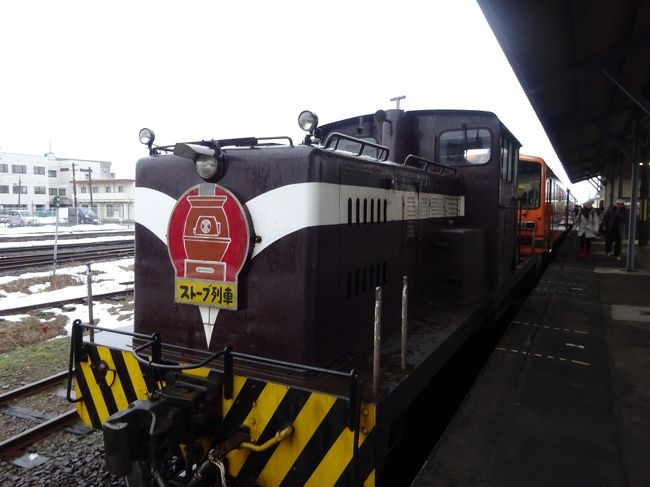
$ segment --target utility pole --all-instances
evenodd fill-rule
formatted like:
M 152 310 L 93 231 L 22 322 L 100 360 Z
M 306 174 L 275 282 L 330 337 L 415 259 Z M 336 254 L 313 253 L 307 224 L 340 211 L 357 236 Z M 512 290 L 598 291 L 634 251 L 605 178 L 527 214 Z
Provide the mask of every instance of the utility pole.
M 21 201 L 22 186 L 21 183 L 21 176 L 19 176 L 18 189 L 18 206 L 20 209 Z
M 91 210 L 94 211 L 93 198 L 92 175 L 91 177 L 92 171 L 91 167 L 88 167 L 87 173 L 88 171 L 89 186 L 90 202 Z
M 72 163 L 73 181 L 73 188 L 74 204 L 74 208 L 77 209 L 77 197 L 76 184 L 75 167 L 75 163 Z
M 88 169 L 80 169 L 80 172 L 84 172 L 88 174 L 89 187 L 90 201 L 91 210 L 94 211 L 93 204 L 93 194 L 92 181 L 92 177 L 91 175 L 92 171 L 91 167 L 86 168 Z

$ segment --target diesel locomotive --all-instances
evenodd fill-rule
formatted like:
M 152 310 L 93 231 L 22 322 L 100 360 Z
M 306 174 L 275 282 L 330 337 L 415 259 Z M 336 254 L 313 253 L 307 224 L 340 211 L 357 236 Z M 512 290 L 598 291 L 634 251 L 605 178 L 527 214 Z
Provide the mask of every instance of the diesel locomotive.
M 218 139 L 156 146 L 152 130 L 143 129 L 139 135 L 150 151 L 136 166 L 135 311 L 133 328 L 109 330 L 75 321 L 70 361 L 75 381 L 74 401 L 84 422 L 103 431 L 107 468 L 133 485 L 182 486 L 227 485 L 398 485 L 412 445 L 409 440 L 423 427 L 408 416 L 416 404 L 433 399 L 423 394 L 438 371 L 480 326 L 494 321 L 504 309 L 514 288 L 534 266 L 519 253 L 517 177 L 519 142 L 494 113 L 480 111 L 390 109 L 321 125 L 314 113 L 306 111 L 298 116 L 306 138 L 297 145 L 288 137 Z

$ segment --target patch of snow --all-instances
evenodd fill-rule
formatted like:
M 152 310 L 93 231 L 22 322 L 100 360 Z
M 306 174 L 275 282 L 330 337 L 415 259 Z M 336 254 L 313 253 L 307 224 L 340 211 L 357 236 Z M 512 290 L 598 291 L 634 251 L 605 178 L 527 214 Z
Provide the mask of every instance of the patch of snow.
M 44 283 L 42 284 L 37 284 L 29 287 L 28 289 L 30 293 L 34 294 L 43 291 L 48 288 L 49 288 L 51 284 L 49 283 Z
M 7 321 L 14 322 L 18 322 L 22 321 L 22 320 L 30 317 L 30 315 L 28 314 L 17 314 L 15 315 L 1 316 L 2 319 Z
M 46 291 L 42 288 L 35 290 L 33 294 L 29 295 L 22 293 L 9 293 L 4 297 L 0 299 L 0 317 L 4 319 L 14 318 L 16 322 L 29 315 L 12 315 L 6 316 L 2 314 L 2 309 L 8 309 L 20 306 L 42 303 L 46 303 L 54 299 L 63 300 L 87 296 L 86 276 L 87 266 L 82 265 L 73 267 L 62 267 L 57 269 L 57 275 L 65 274 L 76 276 L 81 284 L 77 286 L 71 286 L 63 289 Z M 108 262 L 99 262 L 91 264 L 91 271 L 101 273 L 93 276 L 92 290 L 94 294 L 132 289 L 132 286 L 120 283 L 131 283 L 134 279 L 132 271 L 124 269 L 133 265 L 134 258 L 126 258 Z M 99 320 L 98 326 L 109 328 L 115 328 L 127 325 L 132 319 L 133 312 L 121 310 L 121 305 L 117 303 L 102 303 L 94 302 L 93 317 Z M 63 314 L 69 318 L 69 322 L 65 328 L 69 334 L 72 323 L 76 318 L 88 323 L 88 306 L 84 304 L 75 304 L 74 311 L 63 311 L 59 308 L 51 308 L 46 311 L 58 314 Z M 0 279 L 1 284 L 24 278 L 51 276 L 51 271 L 25 273 L 19 276 L 5 276 Z M 29 289 L 39 288 L 44 285 L 37 285 Z

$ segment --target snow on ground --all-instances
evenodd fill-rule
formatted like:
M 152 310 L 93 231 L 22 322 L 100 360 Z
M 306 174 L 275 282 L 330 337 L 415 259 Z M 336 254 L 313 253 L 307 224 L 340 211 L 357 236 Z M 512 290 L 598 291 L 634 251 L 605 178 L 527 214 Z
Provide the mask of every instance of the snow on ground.
M 10 321 L 19 321 L 24 318 L 26 314 L 14 315 L 8 315 L 1 310 L 20 306 L 48 302 L 55 299 L 62 300 L 87 296 L 87 286 L 86 281 L 87 265 L 70 267 L 59 267 L 55 270 L 57 275 L 67 274 L 76 277 L 80 284 L 76 286 L 70 286 L 64 289 L 49 291 L 49 283 L 35 285 L 29 288 L 32 294 L 20 293 L 8 293 L 0 290 L 0 318 Z M 109 262 L 100 262 L 92 263 L 91 270 L 100 274 L 94 275 L 92 289 L 94 294 L 132 289 L 133 275 L 132 267 L 134 258 L 127 258 Z M 95 320 L 99 319 L 98 325 L 107 328 L 116 328 L 132 323 L 132 311 L 119 312 L 120 303 L 96 303 L 93 307 L 93 316 Z M 84 304 L 75 304 L 69 306 L 74 307 L 74 311 L 63 311 L 59 308 L 46 310 L 56 314 L 64 314 L 70 319 L 66 328 L 69 334 L 72 323 L 76 318 L 88 323 L 88 307 Z M 25 273 L 17 276 L 0 276 L 0 285 L 20 279 L 25 279 L 35 277 L 47 277 L 52 275 L 52 268 L 46 271 Z M 11 228 L 12 234 L 24 233 L 28 239 L 29 234 L 40 233 L 47 233 L 46 227 L 24 227 L 22 228 Z M 93 231 L 100 229 L 107 230 L 125 229 L 128 227 L 116 225 L 82 225 Z M 43 240 L 37 243 L 43 246 Z M 69 227 L 77 231 L 77 227 Z M 1 236 L 4 229 L 0 229 Z M 39 231 L 30 231 L 35 229 Z M 0 324 L 0 333 L 2 329 Z
M 57 269 L 57 274 L 66 274 L 78 277 L 81 284 L 54 291 L 43 291 L 29 295 L 22 293 L 6 293 L 0 290 L 0 306 L 13 307 L 25 304 L 35 304 L 41 302 L 48 302 L 54 299 L 62 300 L 87 296 L 86 274 L 87 266 L 77 266 Z M 91 269 L 102 273 L 93 277 L 93 294 L 131 289 L 133 280 L 133 272 L 127 269 L 133 265 L 133 257 L 110 262 L 100 262 L 92 264 Z M 99 320 L 99 327 L 114 328 L 124 326 L 132 322 L 132 311 L 120 312 L 121 303 L 101 303 L 95 302 L 93 309 L 93 317 Z M 66 329 L 70 331 L 72 321 L 79 319 L 88 323 L 88 307 L 84 304 L 68 305 L 75 308 L 71 311 L 62 311 L 59 307 L 45 310 L 53 313 L 66 315 L 69 319 Z M 40 272 L 26 273 L 19 276 L 6 276 L 0 277 L 0 284 L 23 278 L 50 276 L 51 272 Z M 0 318 L 11 321 L 19 321 L 25 314 L 15 315 L 8 315 L 0 310 Z M 31 303 L 25 303 L 28 298 Z

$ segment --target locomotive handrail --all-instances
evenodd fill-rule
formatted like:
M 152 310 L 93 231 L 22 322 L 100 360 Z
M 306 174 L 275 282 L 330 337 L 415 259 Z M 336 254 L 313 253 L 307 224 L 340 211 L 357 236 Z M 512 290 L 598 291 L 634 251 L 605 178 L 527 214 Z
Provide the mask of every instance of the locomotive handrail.
M 169 370 L 180 371 L 200 368 L 222 356 L 224 361 L 223 372 L 225 379 L 224 386 L 224 395 L 226 399 L 232 399 L 232 387 L 234 363 L 233 359 L 238 358 L 245 361 L 287 369 L 308 371 L 346 379 L 350 381 L 348 397 L 349 428 L 356 432 L 360 423 L 361 386 L 359 377 L 354 368 L 347 372 L 343 372 L 331 369 L 327 369 L 235 352 L 229 347 L 214 353 L 203 360 L 194 364 L 181 365 L 162 362 L 162 339 L 159 333 L 155 332 L 150 335 L 100 327 L 84 323 L 77 319 L 72 324 L 72 339 L 67 390 L 67 398 L 69 402 L 78 402 L 84 399 L 80 397 L 75 399 L 71 398 L 71 373 L 75 359 L 82 350 L 83 329 L 108 332 L 146 340 L 143 344 L 133 349 L 133 355 L 138 362 L 155 370 Z M 148 347 L 151 347 L 151 359 L 138 354 Z M 151 382 L 156 383 L 155 379 Z
M 273 140 L 284 139 L 288 140 L 290 147 L 295 147 L 291 138 L 287 136 L 278 136 L 276 137 L 259 137 L 255 139 L 258 141 L 269 140 Z M 261 144 L 257 143 L 256 145 L 276 145 L 274 144 Z
M 203 146 L 215 144 L 222 148 L 230 146 L 254 148 L 256 146 L 266 146 L 283 145 L 281 144 L 272 144 L 268 143 L 260 144 L 260 141 L 278 140 L 287 139 L 289 147 L 294 147 L 294 144 L 292 140 L 289 136 L 273 136 L 269 137 L 247 137 L 228 139 L 206 141 L 206 140 L 187 142 L 185 144 L 203 145 Z M 176 144 L 161 146 L 154 147 L 156 151 L 172 152 L 176 146 Z
M 406 166 L 412 165 L 410 166 L 417 167 L 409 163 L 412 159 L 424 163 L 424 167 L 420 168 L 427 171 L 430 164 L 434 166 L 440 170 L 436 171 L 429 171 L 435 174 L 442 174 L 446 171 L 451 171 L 455 175 L 458 173 L 457 168 L 450 167 L 445 165 L 413 154 L 409 154 L 405 159 L 403 165 Z
M 377 149 L 378 153 L 378 156 L 372 158 L 381 161 L 386 161 L 388 157 L 389 153 L 388 147 L 364 140 L 348 135 L 337 132 L 329 134 L 323 145 L 324 149 L 329 150 L 338 150 L 338 146 L 341 140 L 346 140 L 360 144 L 359 145 L 359 149 L 355 155 L 358 156 L 362 156 L 365 148 L 370 147 Z M 369 155 L 364 157 L 370 157 Z

